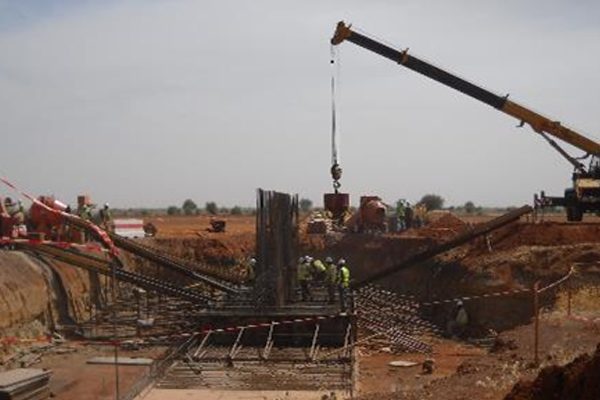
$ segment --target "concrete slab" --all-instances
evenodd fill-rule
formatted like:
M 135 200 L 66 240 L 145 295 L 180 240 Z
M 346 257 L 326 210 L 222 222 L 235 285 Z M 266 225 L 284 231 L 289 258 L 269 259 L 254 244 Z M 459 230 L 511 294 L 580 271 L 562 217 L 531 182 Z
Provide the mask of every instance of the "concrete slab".
M 153 359 L 147 358 L 120 357 L 118 357 L 117 361 L 118 365 L 122 365 L 147 366 L 151 365 L 154 361 Z M 94 357 L 87 360 L 87 364 L 110 364 L 115 365 L 115 358 L 109 356 L 107 357 Z
M 329 395 L 332 392 L 326 391 L 230 391 L 222 390 L 200 389 L 187 390 L 175 389 L 153 389 L 147 394 L 135 400 L 288 400 L 312 400 L 319 399 L 325 394 Z M 337 399 L 344 399 L 345 395 L 341 392 L 336 392 Z
M 2 372 L 0 372 L 0 388 L 4 388 L 9 387 L 20 384 L 46 379 L 51 375 L 51 371 L 48 371 L 40 369 L 31 369 L 20 368 Z

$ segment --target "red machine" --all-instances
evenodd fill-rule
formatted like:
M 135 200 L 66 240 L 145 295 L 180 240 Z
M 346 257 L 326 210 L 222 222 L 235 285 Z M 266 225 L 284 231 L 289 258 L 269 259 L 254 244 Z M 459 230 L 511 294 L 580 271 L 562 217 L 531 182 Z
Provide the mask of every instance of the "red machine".
M 42 234 L 47 238 L 55 237 L 60 238 L 64 235 L 64 219 L 60 213 L 54 212 L 42 206 L 41 204 L 33 203 L 29 212 L 29 225 L 31 230 L 40 234 Z M 51 196 L 39 196 L 38 200 L 51 209 L 58 211 L 64 211 L 68 208 L 65 204 L 57 200 Z
M 346 223 L 346 227 L 351 231 L 356 232 L 384 232 L 387 230 L 386 221 L 386 215 L 387 207 L 380 197 L 376 196 L 361 196 L 359 208 Z

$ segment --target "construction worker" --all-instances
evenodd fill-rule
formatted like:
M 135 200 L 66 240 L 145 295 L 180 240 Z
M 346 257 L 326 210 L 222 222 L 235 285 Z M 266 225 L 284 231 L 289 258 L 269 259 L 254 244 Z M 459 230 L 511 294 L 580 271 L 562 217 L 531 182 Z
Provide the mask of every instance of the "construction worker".
M 12 221 L 12 228 L 9 228 L 13 231 L 10 234 L 13 236 L 18 236 L 20 231 L 23 227 L 25 220 L 25 212 L 23 207 L 20 201 L 17 203 L 13 201 L 10 197 L 7 197 L 4 204 L 7 214 L 11 217 Z
M 334 262 L 332 257 L 328 257 L 325 259 L 326 271 L 326 276 L 325 280 L 327 285 L 328 299 L 329 303 L 332 304 L 335 302 L 335 290 L 337 282 L 337 267 Z
M 396 215 L 398 223 L 397 227 L 398 231 L 404 230 L 406 228 L 405 221 L 405 210 L 404 199 L 399 199 L 396 205 Z
M 312 295 L 309 287 L 311 278 L 310 265 L 310 259 L 309 255 L 304 257 L 300 257 L 297 270 L 297 277 L 301 290 L 301 297 L 302 301 L 312 301 Z
M 341 308 L 342 312 L 345 312 L 347 308 L 347 298 L 349 293 L 350 281 L 350 273 L 349 269 L 346 264 L 346 260 L 342 258 L 338 262 L 338 270 L 337 281 L 340 299 Z
M 103 209 L 99 210 L 100 221 L 104 229 L 108 231 L 113 231 L 112 214 L 108 203 L 105 203 Z
M 6 197 L 4 202 L 5 208 L 7 213 L 11 216 L 15 214 L 17 210 L 17 206 L 10 197 Z
M 406 203 L 405 212 L 405 217 L 404 215 L 406 229 L 411 229 L 414 225 L 414 210 L 411 206 L 409 202 Z
M 85 204 L 84 204 L 78 208 L 78 213 L 79 217 L 89 222 L 92 218 L 92 213 L 93 205 L 87 203 Z
M 318 282 L 322 282 L 325 280 L 326 274 L 326 269 L 327 269 L 324 263 L 319 259 L 314 259 L 311 263 L 311 272 L 313 276 L 313 280 Z
M 6 205 L 6 209 L 8 213 L 13 219 L 15 225 L 23 225 L 25 221 L 25 210 L 20 200 L 16 203 L 9 197 L 7 197 L 5 205 Z
M 249 284 L 253 284 L 255 280 L 255 268 L 257 261 L 254 257 L 251 257 L 245 265 L 245 270 L 246 268 L 245 275 L 246 283 Z
M 86 221 L 91 221 L 92 217 L 92 210 L 93 206 L 88 203 L 84 203 L 78 207 L 77 213 L 80 218 Z M 78 229 L 80 237 L 80 242 L 84 243 L 89 241 L 89 235 L 87 231 L 80 229 Z
M 457 300 L 450 319 L 447 326 L 448 334 L 451 337 L 462 337 L 466 330 L 469 320 L 468 315 L 466 311 L 462 300 Z

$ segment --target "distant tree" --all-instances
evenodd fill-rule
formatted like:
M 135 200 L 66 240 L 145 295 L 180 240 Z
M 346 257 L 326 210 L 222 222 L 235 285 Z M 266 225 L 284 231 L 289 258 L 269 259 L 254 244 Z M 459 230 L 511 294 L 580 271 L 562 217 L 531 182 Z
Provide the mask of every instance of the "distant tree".
M 471 214 L 477 211 L 477 207 L 475 205 L 472 201 L 468 201 L 463 205 L 464 209 L 467 214 Z
M 237 206 L 233 206 L 235 207 L 231 208 L 230 213 L 232 215 L 242 215 L 243 211 L 241 207 Z
M 184 214 L 187 215 L 191 215 L 195 214 L 198 208 L 196 204 L 193 200 L 189 199 L 187 199 L 183 202 L 182 209 Z
M 445 199 L 442 197 L 436 194 L 426 194 L 421 198 L 420 203 L 424 204 L 428 211 L 437 210 L 442 209 L 444 204 Z
M 217 204 L 214 202 L 208 202 L 205 204 L 205 208 L 206 212 L 212 215 L 217 215 L 219 210 Z
M 179 215 L 181 212 L 181 210 L 176 206 L 169 206 L 167 209 L 167 215 Z
M 313 207 L 313 203 L 310 199 L 306 198 L 302 198 L 299 202 L 299 206 L 301 211 L 306 213 L 307 212 L 311 211 L 312 207 Z

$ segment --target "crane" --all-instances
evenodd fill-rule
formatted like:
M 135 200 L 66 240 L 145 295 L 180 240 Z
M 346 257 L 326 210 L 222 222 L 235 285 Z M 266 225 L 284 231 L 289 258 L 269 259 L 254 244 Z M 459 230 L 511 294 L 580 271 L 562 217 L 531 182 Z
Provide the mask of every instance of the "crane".
M 339 21 L 330 43 L 335 46 L 347 41 L 355 44 L 391 60 L 407 68 L 454 89 L 517 119 L 520 127 L 528 125 L 539 134 L 573 166 L 574 170 L 572 177 L 573 186 L 565 190 L 564 197 L 548 197 L 542 192 L 541 198 L 536 202 L 542 206 L 562 206 L 566 208 L 568 221 L 581 221 L 584 212 L 600 212 L 600 144 L 588 138 L 558 121 L 552 120 L 518 103 L 508 99 L 508 95 L 501 96 L 472 83 L 412 55 L 408 53 L 408 49 L 398 50 L 388 46 L 353 30 L 351 25 L 346 25 L 344 21 Z M 584 157 L 575 157 L 566 152 L 553 138 L 559 139 L 585 152 Z M 587 168 L 580 160 L 590 156 L 590 161 Z

